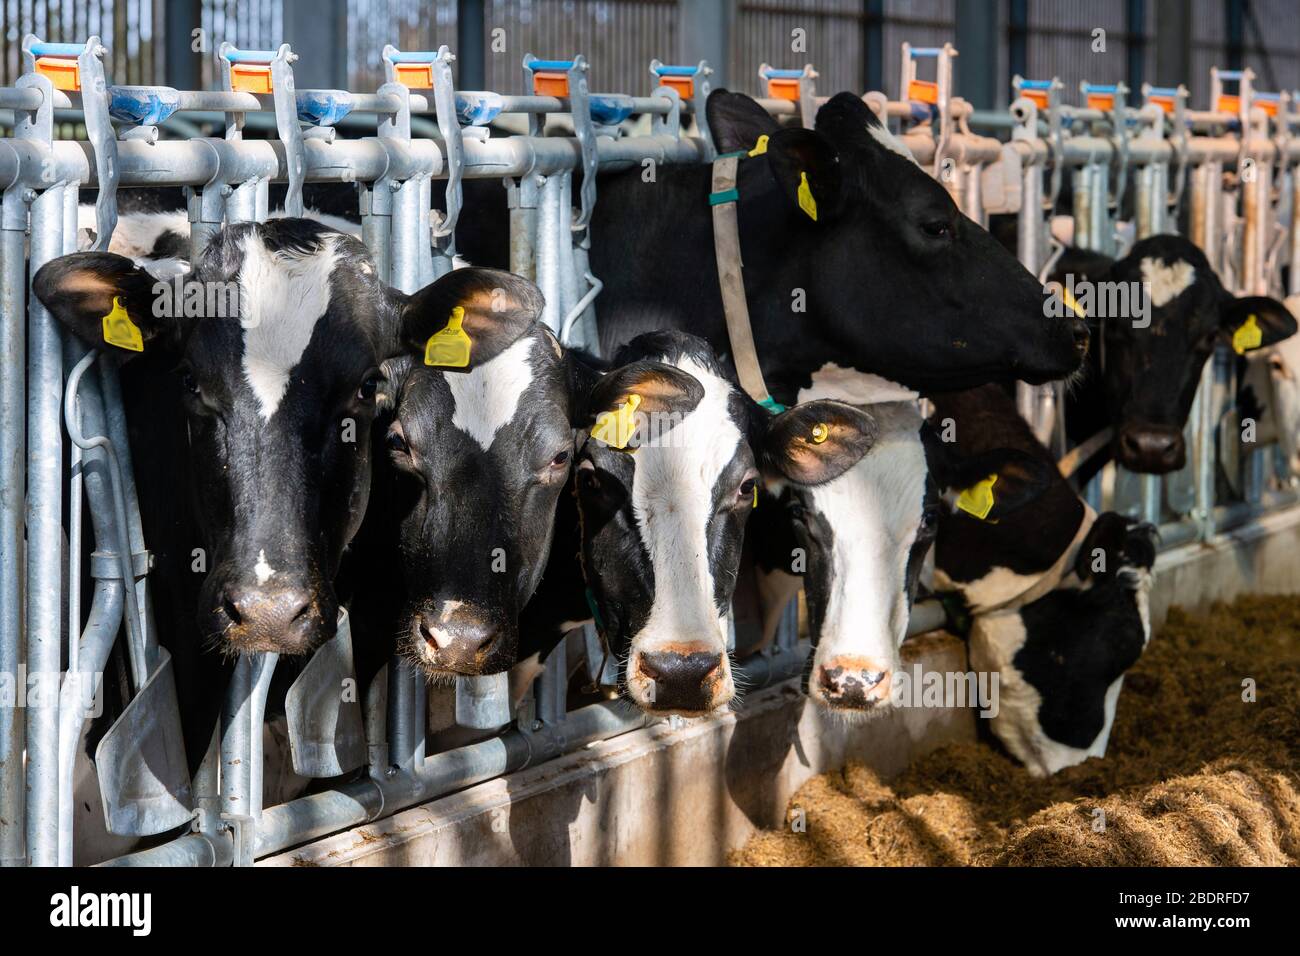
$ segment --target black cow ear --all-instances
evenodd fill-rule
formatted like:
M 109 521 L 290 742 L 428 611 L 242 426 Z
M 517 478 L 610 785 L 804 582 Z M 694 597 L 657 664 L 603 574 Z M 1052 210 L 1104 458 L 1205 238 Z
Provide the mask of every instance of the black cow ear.
M 954 464 L 950 471 L 950 487 L 958 490 L 956 509 L 981 520 L 996 521 L 1015 512 L 1039 499 L 1055 482 L 1063 481 L 1053 462 L 1016 449 L 1000 449 L 975 455 Z
M 848 92 L 840 92 L 832 97 L 818 109 L 815 120 L 815 128 L 838 140 L 842 137 L 851 141 L 861 140 L 864 136 L 869 136 L 868 127 L 882 127 L 882 122 L 860 97 Z
M 1293 335 L 1297 330 L 1297 321 L 1283 303 L 1273 298 L 1261 296 L 1229 298 L 1221 308 L 1221 328 L 1223 334 L 1238 354 L 1275 344 Z
M 800 485 L 818 485 L 835 479 L 858 463 L 873 447 L 877 434 L 875 423 L 867 414 L 850 405 L 828 400 L 818 400 L 795 406 L 772 419 L 766 433 L 762 458 L 766 469 Z
M 841 170 L 838 152 L 828 138 L 820 133 L 804 129 L 789 129 L 776 132 L 769 137 L 767 153 L 773 172 L 792 203 L 813 221 L 821 222 L 833 217 L 841 204 Z
M 664 363 L 644 360 L 620 367 L 599 378 L 591 391 L 587 404 L 584 425 L 590 428 L 592 437 L 613 447 L 623 449 L 648 442 L 652 438 L 661 437 L 698 405 L 704 395 L 704 388 L 694 376 Z
M 540 316 L 544 306 L 544 299 L 538 287 L 528 280 L 508 272 L 483 268 L 465 268 L 452 271 L 412 295 L 403 306 L 400 333 L 401 349 L 413 354 L 427 365 L 455 371 L 464 371 L 491 360 L 520 339 Z
M 67 255 L 51 261 L 39 269 L 33 279 L 33 290 L 36 296 L 55 317 L 89 344 L 109 347 L 109 351 L 124 361 L 152 347 L 176 347 L 182 339 L 182 310 L 169 308 L 171 285 L 151 274 L 127 257 L 105 252 L 83 252 Z
M 748 152 L 755 147 L 760 136 L 773 134 L 779 127 L 775 119 L 771 116 L 749 96 L 720 89 L 711 92 L 706 102 L 706 116 L 717 152 L 723 154 L 742 150 Z

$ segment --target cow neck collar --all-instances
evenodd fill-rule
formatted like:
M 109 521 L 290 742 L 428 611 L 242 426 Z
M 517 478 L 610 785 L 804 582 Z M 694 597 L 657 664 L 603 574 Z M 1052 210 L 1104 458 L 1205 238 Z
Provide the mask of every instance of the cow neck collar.
M 737 212 L 738 199 L 737 172 L 740 160 L 766 151 L 766 137 L 762 137 L 752 152 L 739 151 L 718 156 L 712 164 L 712 184 L 709 199 L 712 215 L 716 264 L 730 349 L 741 387 L 760 405 L 775 415 L 786 408 L 773 398 L 766 385 L 758 358 L 746 299 Z
M 1063 584 L 1072 573 L 1079 550 L 1097 518 L 1097 512 L 1086 502 L 1082 501 L 1084 513 L 1074 537 L 1055 563 L 1024 590 L 1018 594 L 991 606 L 971 608 L 970 612 L 974 617 L 1017 610 L 1043 597 Z

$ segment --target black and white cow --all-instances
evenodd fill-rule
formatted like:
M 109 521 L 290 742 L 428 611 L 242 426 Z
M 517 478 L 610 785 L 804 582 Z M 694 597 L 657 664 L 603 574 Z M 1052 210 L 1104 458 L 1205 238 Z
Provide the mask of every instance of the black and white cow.
M 997 707 L 989 722 L 991 731 L 1034 776 L 1046 776 L 1090 758 L 1104 756 L 1117 707 L 1124 673 L 1138 660 L 1150 638 L 1149 594 L 1155 553 L 1154 529 L 1113 512 L 1098 516 L 1079 549 L 1068 582 L 1021 606 L 974 616 L 969 636 L 970 662 L 973 670 L 998 673 Z
M 33 291 L 55 316 L 90 344 L 104 345 L 104 319 L 122 310 L 139 331 L 141 352 L 109 347 L 110 354 L 123 361 L 122 385 L 146 540 L 156 557 L 152 592 L 160 636 L 174 658 L 191 763 L 196 763 L 207 745 L 225 682 L 220 655 L 198 653 L 202 643 L 215 643 L 223 654 L 271 650 L 300 656 L 334 633 L 338 603 L 333 581 L 344 550 L 363 518 L 371 485 L 370 432 L 382 377 L 380 363 L 406 350 L 398 333 L 402 319 L 429 299 L 402 295 L 378 282 L 370 255 L 358 241 L 310 220 L 278 219 L 262 224 L 241 224 L 222 229 L 184 280 L 204 292 L 189 309 L 179 309 L 170 271 L 162 281 L 130 259 L 110 253 L 77 253 L 52 261 L 36 274 Z
M 587 420 L 596 427 L 579 451 L 577 478 L 584 570 L 605 639 L 623 663 L 623 684 L 630 698 L 647 712 L 695 716 L 715 711 L 730 701 L 735 689 L 727 653 L 727 618 L 740 566 L 744 531 L 757 502 L 763 473 L 800 488 L 819 486 L 842 475 L 870 449 L 877 429 L 869 417 L 844 404 L 830 401 L 807 402 L 774 417 L 743 394 L 703 340 L 677 331 L 642 334 L 617 353 L 614 369 L 601 378 L 592 393 Z M 629 435 L 614 434 L 620 413 L 634 404 L 640 428 Z
M 1055 461 L 1018 412 L 1014 401 L 1001 386 L 992 385 L 965 391 L 934 396 L 927 444 L 928 460 L 941 488 L 964 490 L 996 477 L 985 489 L 990 510 L 981 517 L 973 510 L 954 509 L 941 518 L 935 543 L 934 587 L 940 592 L 958 592 L 971 613 L 982 613 L 1026 600 L 1053 588 L 1069 570 L 1080 542 L 1096 516 L 1058 472 Z
M 540 292 L 529 280 L 494 270 L 459 269 L 415 297 L 421 308 L 409 312 L 400 332 L 409 352 L 386 363 L 382 449 L 377 450 L 376 492 L 354 555 L 358 564 L 355 613 L 380 621 L 372 629 L 398 635 L 398 650 L 430 676 L 497 674 L 513 666 L 520 650 L 520 617 L 546 570 L 561 494 L 570 477 L 577 419 L 597 374 L 572 352 L 566 352 L 538 318 L 544 305 Z M 453 308 L 463 309 L 463 329 L 491 350 L 464 369 L 425 365 L 425 342 L 445 323 Z M 576 559 L 576 540 L 568 538 L 569 560 Z M 524 656 L 551 649 L 528 646 Z
M 923 419 L 917 402 L 877 402 L 863 407 L 876 424 L 877 437 L 868 454 L 840 477 L 814 488 L 772 486 L 780 507 L 760 511 L 753 524 L 761 592 L 769 638 L 778 611 L 803 583 L 808 608 L 810 636 L 815 649 L 805 676 L 805 688 L 814 702 L 844 714 L 878 716 L 889 710 L 893 681 L 925 558 L 935 538 L 942 513 L 941 489 L 971 485 L 992 471 L 1021 472 L 1021 490 L 998 501 L 998 515 L 1009 516 L 1035 497 L 1052 467 L 1013 447 L 984 449 L 967 460 L 947 449 Z
M 1068 437 L 1076 445 L 1109 426 L 1116 429 L 1109 454 L 1095 455 L 1076 473 L 1083 484 L 1112 458 L 1129 471 L 1159 475 L 1182 468 L 1187 460 L 1183 432 L 1203 367 L 1218 342 L 1226 342 L 1240 353 L 1272 345 L 1295 334 L 1297 322 L 1281 302 L 1265 296 L 1235 297 L 1225 290 L 1200 249 L 1190 240 L 1178 235 L 1157 235 L 1137 242 L 1126 257 L 1117 261 L 1095 253 L 1068 249 L 1055 266 L 1052 280 L 1073 290 L 1078 304 L 1088 316 L 1093 342 L 1084 371 L 1068 390 L 1066 421 Z M 1141 314 L 1139 290 L 1145 290 L 1150 314 Z
M 708 119 L 719 151 L 750 150 L 766 135 L 766 151 L 740 161 L 737 181 L 739 233 L 753 335 L 767 385 L 779 402 L 793 405 L 801 389 L 826 380 L 901 383 L 903 392 L 950 390 L 1001 380 L 1050 381 L 1076 370 L 1087 344 L 1087 326 L 1073 317 L 1048 317 L 1043 286 L 983 229 L 960 213 L 947 191 L 916 165 L 860 99 L 846 92 L 835 96 L 818 111 L 815 130 L 781 128 L 752 98 L 719 90 L 708 100 Z M 605 281 L 597 316 L 602 355 L 641 332 L 667 327 L 699 334 L 720 354 L 729 350 L 717 273 L 710 206 L 711 174 L 708 166 L 662 166 L 649 178 L 640 167 L 603 176 L 592 223 L 591 269 Z

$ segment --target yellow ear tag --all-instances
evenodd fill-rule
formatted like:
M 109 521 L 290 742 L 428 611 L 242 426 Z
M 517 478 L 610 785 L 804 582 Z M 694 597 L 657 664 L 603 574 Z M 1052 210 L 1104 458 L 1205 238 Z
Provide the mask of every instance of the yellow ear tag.
M 800 183 L 797 194 L 799 206 L 812 220 L 816 221 L 818 217 L 817 212 L 817 205 L 808 183 L 806 171 L 800 173 Z
M 1253 313 L 1248 316 L 1247 321 L 1235 331 L 1232 338 L 1232 347 L 1237 354 L 1243 354 L 1249 350 L 1259 348 L 1262 343 L 1263 333 L 1257 323 L 1257 316 Z
M 112 310 L 102 318 L 103 338 L 106 343 L 123 349 L 139 352 L 145 350 L 141 330 L 131 320 L 119 297 L 114 297 Z
M 986 519 L 994 504 L 994 498 L 992 489 L 998 478 L 997 474 L 993 474 L 961 492 L 956 503 L 957 508 L 981 520 Z
M 817 423 L 812 430 L 812 439 L 814 443 L 819 444 L 824 443 L 827 439 L 829 435 L 829 428 L 827 424 L 823 423 Z
M 427 339 L 424 358 L 424 365 L 439 367 L 466 368 L 469 364 L 472 342 L 471 338 L 462 328 L 464 313 L 463 307 L 457 306 L 452 309 L 447 326 Z
M 757 485 L 756 484 L 753 490 L 752 509 L 756 509 L 759 501 Z
M 591 432 L 592 437 L 616 449 L 625 449 L 636 427 L 635 413 L 641 402 L 640 395 L 633 393 L 628 395 L 626 402 L 614 410 L 601 413 L 598 417 L 596 423 Z
M 1061 286 L 1061 297 L 1065 305 L 1070 309 L 1080 318 L 1087 319 L 1085 311 L 1080 306 L 1068 288 Z
M 752 158 L 766 153 L 769 139 L 768 134 L 763 134 L 757 139 L 755 147 L 746 155 Z

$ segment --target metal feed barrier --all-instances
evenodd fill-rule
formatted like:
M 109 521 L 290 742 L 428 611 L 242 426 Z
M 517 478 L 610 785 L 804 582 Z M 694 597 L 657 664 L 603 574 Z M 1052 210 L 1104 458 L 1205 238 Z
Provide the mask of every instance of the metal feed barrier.
M 304 183 L 354 183 L 360 198 L 361 233 L 384 280 L 409 293 L 451 268 L 464 178 L 499 178 L 508 192 L 511 270 L 536 280 L 547 300 L 545 320 L 565 344 L 595 347 L 594 311 L 601 286 L 587 264 L 598 171 L 654 163 L 705 163 L 716 155 L 703 116 L 711 69 L 652 62 L 649 96 L 592 93 L 586 60 L 523 60 L 527 96 L 454 90 L 449 52 L 382 51 L 387 81 L 375 93 L 295 89 L 291 48 L 252 52 L 221 45 L 219 92 L 108 85 L 99 42 L 48 45 L 29 35 L 23 43 L 25 72 L 13 88 L 0 89 L 0 108 L 14 111 L 13 138 L 0 140 L 0 187 L 3 191 L 0 351 L 0 675 L 61 675 L 54 693 L 0 709 L 0 864 L 73 863 L 73 780 L 87 694 L 120 635 L 125 637 L 132 697 L 94 753 L 108 831 L 134 839 L 184 834 L 110 864 L 239 865 L 645 725 L 649 718 L 618 702 L 599 703 L 566 713 L 567 649 L 560 644 L 516 713 L 510 713 L 504 675 L 457 680 L 453 722 L 484 739 L 430 753 L 426 684 L 396 661 L 357 702 L 339 701 L 338 687 L 352 672 L 351 629 L 343 611 L 336 638 L 318 650 L 288 693 L 286 713 L 293 770 L 306 778 L 352 777 L 309 796 L 262 808 L 262 723 L 275 654 L 240 658 L 211 747 L 193 780 L 187 772 L 170 658 L 159 643 L 150 608 L 148 543 L 143 538 L 117 372 L 59 327 L 28 290 L 29 277 L 45 262 L 76 249 L 79 189 L 97 187 L 95 249 L 108 248 L 121 187 L 182 186 L 187 197 L 192 258 L 224 223 L 265 219 L 270 181 L 287 183 L 286 211 L 301 214 Z M 904 47 L 900 97 L 864 96 L 977 222 L 994 212 L 1018 215 L 1020 259 L 1036 273 L 1050 264 L 1046 219 L 1068 168 L 1074 180 L 1076 239 L 1091 249 L 1114 251 L 1116 221 L 1130 178 L 1136 191 L 1139 236 L 1174 228 L 1190 170 L 1192 236 L 1240 291 L 1267 292 L 1283 246 L 1290 249 L 1293 285 L 1300 262 L 1295 220 L 1279 239 L 1277 220 L 1290 215 L 1300 149 L 1289 136 L 1299 119 L 1287 95 L 1261 100 L 1247 73 L 1215 76 L 1241 85 L 1234 109 L 1197 113 L 1187 110 L 1185 91 L 1144 90 L 1145 106 L 1128 108 L 1124 89 L 1085 88 L 1086 107 L 1060 105 L 1060 84 L 1019 81 L 1010 114 L 978 117 L 952 90 L 952 48 Z M 1233 401 L 1230 354 L 1208 364 L 1189 428 L 1192 461 L 1186 474 L 1116 485 L 1116 504 L 1164 523 L 1165 545 L 1202 537 L 1294 498 L 1264 493 L 1264 449 L 1248 456 L 1244 500 L 1215 506 L 1215 429 Z M 791 603 L 773 645 L 739 664 L 740 681 L 754 689 L 797 677 L 806 656 Z M 811 126 L 819 103 L 813 67 L 791 72 L 761 67 L 762 105 L 775 117 Z M 1021 408 L 1047 440 L 1063 442 L 1059 393 L 1023 388 Z M 222 136 L 167 140 L 159 125 L 205 112 L 223 119 Z M 593 629 L 582 635 L 592 684 L 614 683 Z M 54 140 L 55 110 L 81 118 L 88 141 Z M 528 117 L 528 135 L 493 136 L 488 125 L 505 113 Z M 1237 196 L 1221 189 L 1225 163 L 1256 170 Z M 921 603 L 913 611 L 912 634 L 944 623 L 937 604 Z M 343 140 L 338 127 L 357 128 L 356 116 L 374 116 L 375 135 Z M 447 180 L 446 213 L 431 210 L 432 179 Z M 1011 131 L 1008 143 L 970 131 L 979 120 Z M 573 135 L 542 135 L 550 116 L 564 116 Z M 82 564 L 94 579 L 90 608 L 80 607 Z M 633 136 L 626 123 L 633 116 L 649 116 L 649 132 Z M 274 139 L 245 139 L 245 127 L 275 130 Z M 934 63 L 935 79 L 918 79 L 918 62 Z M 94 548 L 82 539 L 86 502 Z M 584 173 L 575 197 L 573 171 Z

